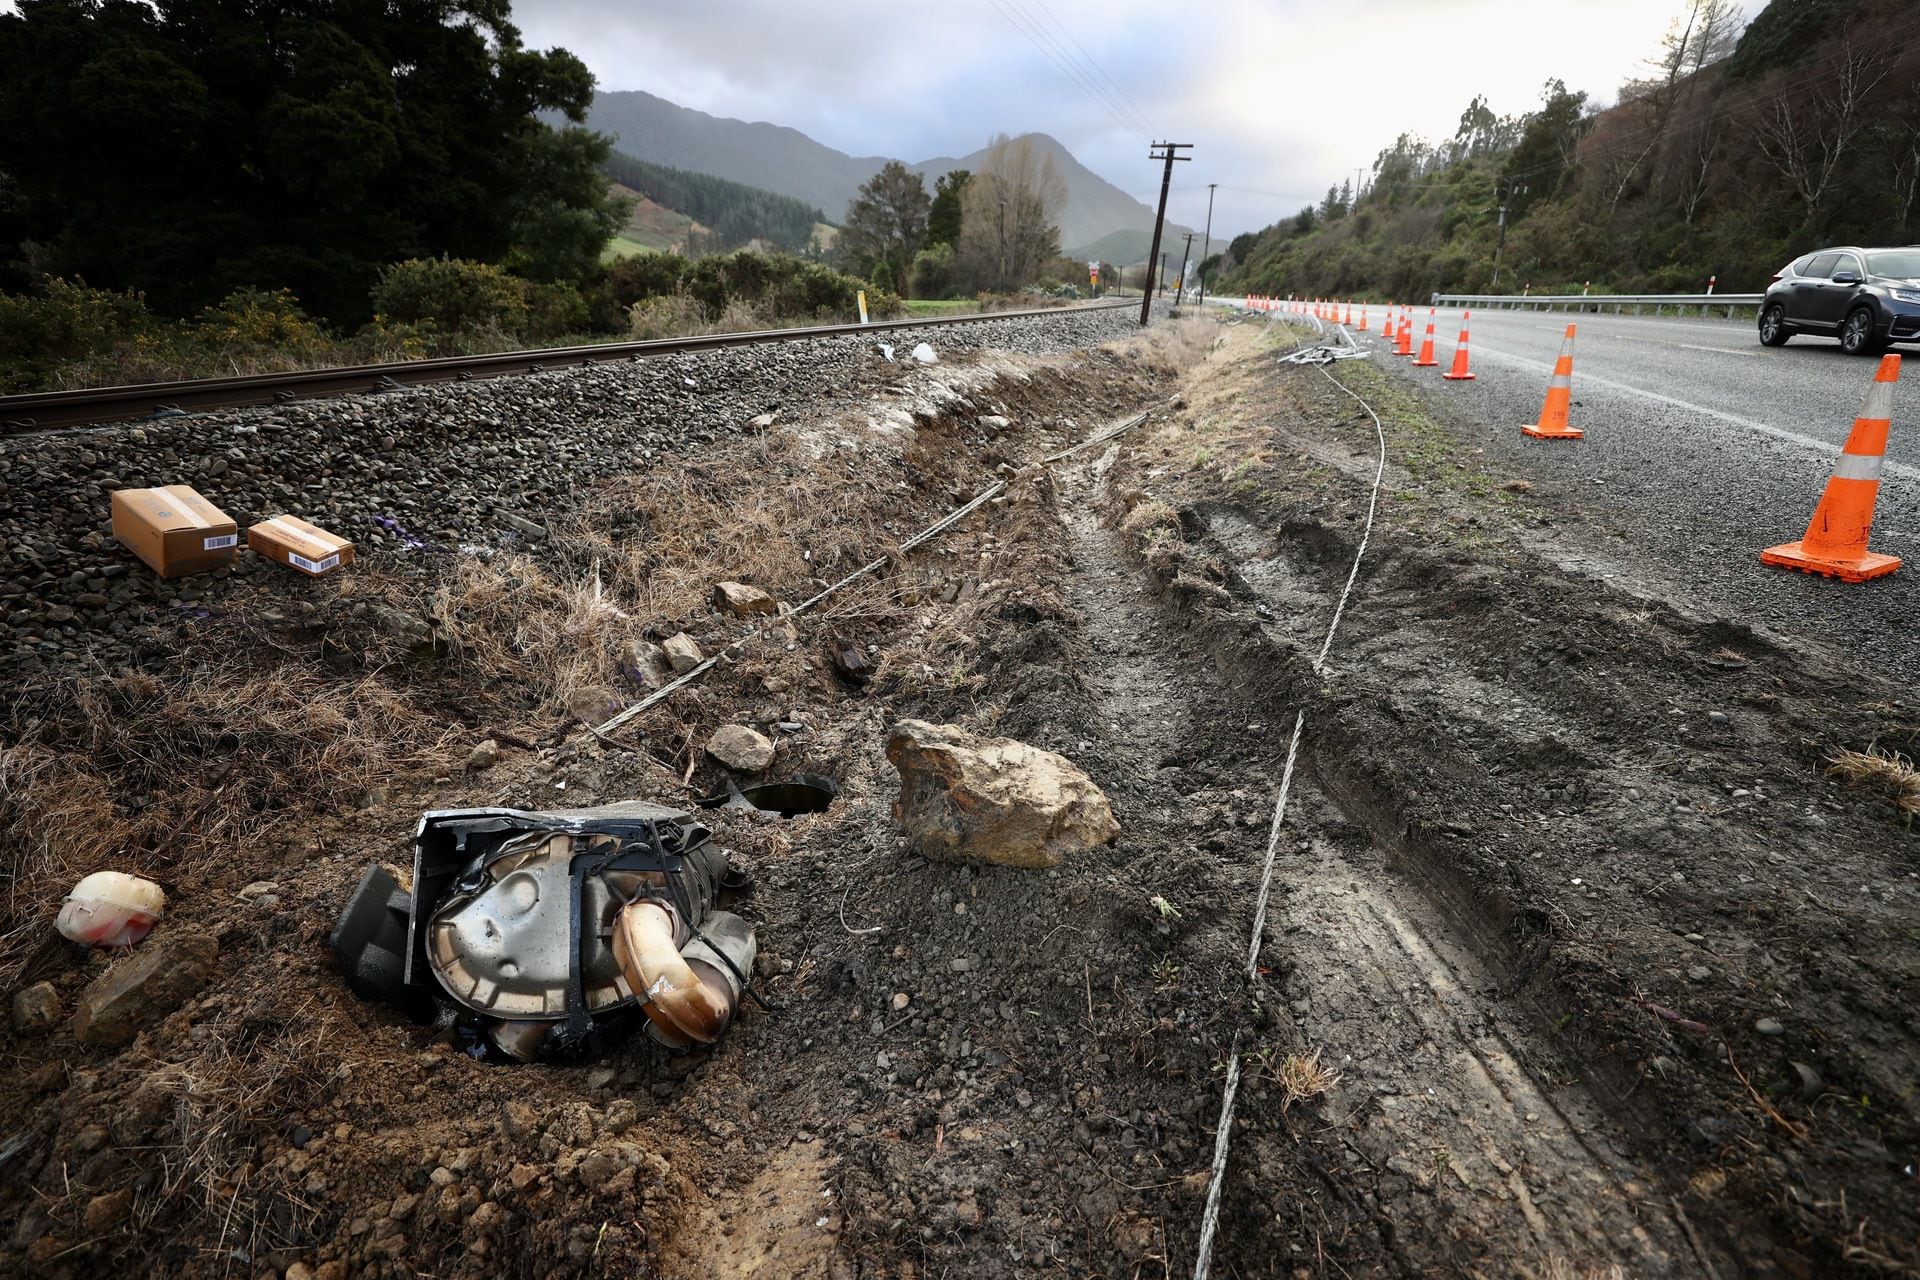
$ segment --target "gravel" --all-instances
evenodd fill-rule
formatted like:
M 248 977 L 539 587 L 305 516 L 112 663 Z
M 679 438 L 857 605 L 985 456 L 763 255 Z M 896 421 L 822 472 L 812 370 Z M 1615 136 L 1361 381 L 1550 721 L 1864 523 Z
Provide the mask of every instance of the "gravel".
M 526 546 L 544 539 L 546 514 L 563 506 L 576 485 L 682 457 L 790 406 L 855 406 L 870 381 L 912 376 L 881 358 L 876 340 L 840 336 L 626 361 L 517 377 L 8 437 L 0 447 L 0 677 L 33 673 L 88 655 L 110 670 L 159 662 L 216 611 L 232 577 L 269 581 L 296 613 L 314 608 L 312 581 L 242 551 L 231 570 L 161 580 L 111 538 L 107 495 L 118 488 L 190 483 L 244 527 L 274 514 L 295 514 L 352 540 L 362 561 L 464 548 Z M 1132 312 L 1116 309 L 890 331 L 883 336 L 900 351 L 924 340 L 942 353 L 987 349 L 1034 355 L 1062 353 L 1119 337 L 1133 329 Z

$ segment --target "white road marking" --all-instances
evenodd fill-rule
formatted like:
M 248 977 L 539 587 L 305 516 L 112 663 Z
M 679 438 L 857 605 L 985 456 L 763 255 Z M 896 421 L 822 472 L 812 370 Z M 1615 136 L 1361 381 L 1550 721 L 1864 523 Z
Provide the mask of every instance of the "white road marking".
M 1825 441 L 1783 428 L 1626 384 L 1589 373 L 1581 373 L 1576 369 L 1576 384 L 1598 385 L 1715 419 L 1759 433 L 1831 458 L 1838 458 L 1840 443 Z M 1514 365 L 1551 374 L 1552 365 L 1500 351 L 1474 343 L 1475 357 L 1488 357 Z M 1899 476 L 1908 480 L 1920 480 L 1920 467 L 1888 460 L 1885 464 L 1885 474 Z

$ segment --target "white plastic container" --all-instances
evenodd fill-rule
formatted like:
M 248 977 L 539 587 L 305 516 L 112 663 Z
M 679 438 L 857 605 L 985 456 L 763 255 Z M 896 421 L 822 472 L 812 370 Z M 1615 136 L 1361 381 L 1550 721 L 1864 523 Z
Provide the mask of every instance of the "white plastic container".
M 104 948 L 129 948 L 144 939 L 164 913 L 165 896 L 160 886 L 146 879 L 120 872 L 104 871 L 91 874 L 81 880 L 69 894 L 58 915 L 56 926 L 62 935 L 72 941 Z

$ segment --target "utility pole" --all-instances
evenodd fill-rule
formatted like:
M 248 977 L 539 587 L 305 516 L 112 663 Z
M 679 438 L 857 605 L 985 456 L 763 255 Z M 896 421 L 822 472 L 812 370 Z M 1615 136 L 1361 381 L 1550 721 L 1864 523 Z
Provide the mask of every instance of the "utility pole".
M 1492 278 L 1490 288 L 1498 285 L 1504 242 L 1507 208 L 1506 200 L 1514 194 L 1527 192 L 1528 188 L 1524 185 L 1513 186 L 1504 181 L 1497 183 L 1496 197 L 1499 202 L 1498 209 L 1498 232 Z
M 1158 288 L 1161 294 L 1164 294 L 1164 278 L 1167 273 L 1166 260 L 1167 254 L 1163 251 L 1159 257 L 1159 267 Z
M 1188 232 L 1186 236 L 1180 272 L 1177 278 L 1177 282 L 1175 306 L 1178 307 L 1184 295 L 1184 278 L 1187 268 L 1187 264 L 1191 261 L 1190 254 L 1191 243 L 1194 233 Z
M 1189 161 L 1191 157 L 1179 155 L 1179 151 L 1192 149 L 1192 144 L 1179 144 L 1167 142 L 1156 142 L 1151 145 L 1149 159 L 1165 161 L 1165 165 L 1154 230 L 1147 261 L 1146 278 L 1139 324 L 1144 327 L 1149 323 L 1154 281 L 1153 264 L 1160 255 L 1160 245 L 1166 207 L 1174 161 Z
M 1210 251 L 1210 228 L 1216 183 L 1208 183 L 1209 203 L 1203 238 L 1203 248 L 1199 276 L 1199 305 L 1204 305 L 1205 299 L 1206 279 L 1204 269 Z

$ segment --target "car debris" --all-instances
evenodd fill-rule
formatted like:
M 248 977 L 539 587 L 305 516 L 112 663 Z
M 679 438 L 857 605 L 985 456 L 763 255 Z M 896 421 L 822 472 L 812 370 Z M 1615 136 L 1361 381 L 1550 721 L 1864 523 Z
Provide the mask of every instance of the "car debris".
M 676 1048 L 712 1044 L 731 1024 L 748 983 L 758 948 L 753 927 L 723 905 L 748 894 L 750 885 L 706 829 L 685 812 L 640 800 L 587 809 L 532 811 L 497 807 L 428 811 L 416 828 L 410 893 L 385 865 L 370 866 L 338 919 L 329 942 L 355 993 L 396 1005 L 418 1021 L 451 1026 L 473 1042 L 477 1056 L 493 1050 L 516 1061 L 565 1061 L 595 1052 L 640 1022 L 657 1042 Z
M 82 878 L 69 893 L 56 919 L 56 930 L 71 941 L 105 949 L 128 949 L 143 940 L 165 913 L 165 893 L 158 884 L 140 877 L 117 871 L 99 871 Z

